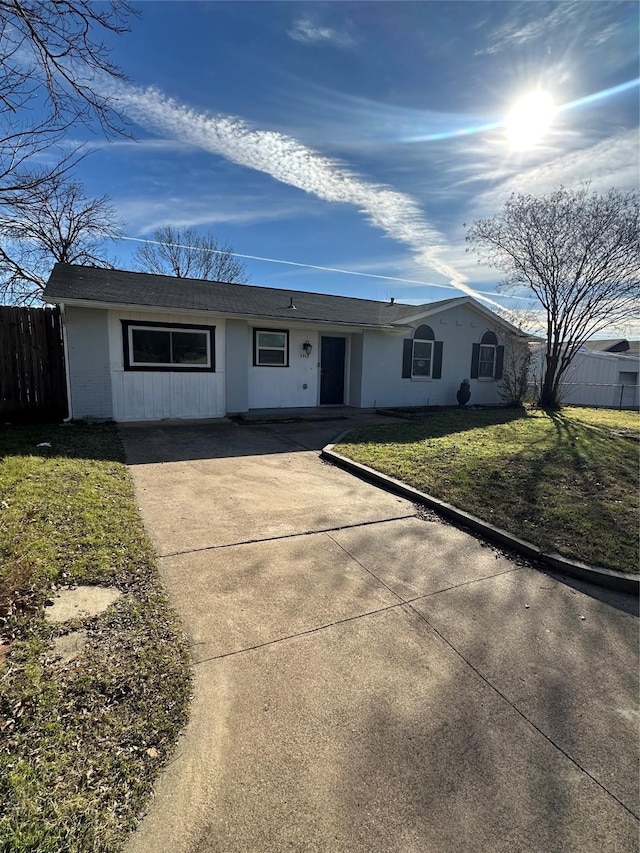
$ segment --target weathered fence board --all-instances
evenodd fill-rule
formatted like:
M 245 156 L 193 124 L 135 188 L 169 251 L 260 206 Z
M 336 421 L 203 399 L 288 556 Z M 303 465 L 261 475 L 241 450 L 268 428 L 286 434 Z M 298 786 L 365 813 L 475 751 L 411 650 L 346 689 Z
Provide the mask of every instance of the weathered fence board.
M 61 314 L 59 308 L 45 308 L 0 306 L 0 417 L 3 421 L 22 420 L 53 420 L 63 418 L 67 412 L 67 401 Z

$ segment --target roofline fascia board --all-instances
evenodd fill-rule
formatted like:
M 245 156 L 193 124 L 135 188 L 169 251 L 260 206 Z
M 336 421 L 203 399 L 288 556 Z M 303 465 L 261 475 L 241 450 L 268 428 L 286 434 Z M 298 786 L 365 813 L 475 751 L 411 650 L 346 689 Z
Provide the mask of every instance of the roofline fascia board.
M 624 359 L 636 363 L 640 360 L 640 353 L 618 352 L 596 351 L 589 349 L 586 345 L 582 344 L 576 352 L 576 356 L 582 356 L 586 358 L 601 358 L 610 361 L 614 358 L 617 359 Z M 529 343 L 533 352 L 541 352 L 545 350 L 547 341 L 544 339 L 531 339 Z
M 579 354 L 589 358 L 603 358 L 607 361 L 611 361 L 611 358 L 629 360 L 627 361 L 637 363 L 640 359 L 640 354 L 634 356 L 623 353 L 596 352 L 586 349 L 579 351 Z
M 431 308 L 422 306 L 424 310 L 422 310 L 418 313 L 406 316 L 398 320 L 395 324 L 406 324 L 415 322 L 426 317 L 467 303 L 470 299 L 470 297 L 466 296 L 450 300 L 449 304 L 431 307 Z
M 312 319 L 263 314 L 244 314 L 211 310 L 153 306 L 125 303 L 115 303 L 81 299 L 49 296 L 50 303 L 75 307 L 96 308 L 106 310 L 118 310 L 164 314 L 168 313 L 196 315 L 226 319 L 234 319 L 245 320 L 250 323 L 258 323 L 271 322 L 288 323 L 294 327 L 300 325 L 305 327 L 310 325 L 321 326 L 329 330 L 333 328 L 346 332 L 383 331 L 393 333 L 406 331 L 406 327 L 394 325 L 382 325 L 343 323 L 331 320 Z

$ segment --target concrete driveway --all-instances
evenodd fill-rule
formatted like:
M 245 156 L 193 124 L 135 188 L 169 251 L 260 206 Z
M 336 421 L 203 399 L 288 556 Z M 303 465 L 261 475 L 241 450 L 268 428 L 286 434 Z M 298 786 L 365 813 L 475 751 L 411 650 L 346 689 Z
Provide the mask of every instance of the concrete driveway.
M 638 634 L 633 599 L 560 580 L 516 562 L 450 525 L 417 517 L 415 507 L 320 461 L 316 452 L 353 421 L 261 427 L 217 423 L 205 425 L 121 428 L 142 515 L 157 550 L 161 574 L 190 638 L 196 674 L 191 721 L 158 785 L 147 815 L 127 846 L 127 853 L 280 853 L 284 851 L 442 853 L 457 851 L 599 851 L 638 851 Z

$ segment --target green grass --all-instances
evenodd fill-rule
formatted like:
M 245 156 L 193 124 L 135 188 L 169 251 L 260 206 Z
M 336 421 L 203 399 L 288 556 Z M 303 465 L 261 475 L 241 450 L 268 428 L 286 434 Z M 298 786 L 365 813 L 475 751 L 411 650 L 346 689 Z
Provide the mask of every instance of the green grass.
M 638 435 L 640 424 L 638 413 L 571 408 L 554 415 L 535 410 L 455 411 L 433 414 L 420 421 L 351 432 L 337 449 L 340 453 L 454 505 L 543 548 L 592 564 L 638 573 Z
M 562 415 L 572 420 L 577 420 L 598 427 L 621 433 L 628 433 L 640 438 L 640 416 L 638 411 L 588 408 L 578 407 L 567 407 L 562 410 Z
M 118 850 L 141 813 L 153 783 L 186 720 L 190 685 L 187 644 L 157 578 L 153 551 L 142 526 L 117 431 L 109 426 L 76 426 L 0 428 L 0 635 L 10 649 L 4 665 L 0 664 L 0 850 L 15 853 L 74 853 Z M 44 621 L 44 604 L 58 586 L 78 583 L 116 585 L 124 596 L 100 616 L 55 627 Z M 53 637 L 80 626 L 88 632 L 88 644 L 77 659 L 64 666 L 51 652 Z M 42 441 L 51 441 L 52 449 L 36 447 Z

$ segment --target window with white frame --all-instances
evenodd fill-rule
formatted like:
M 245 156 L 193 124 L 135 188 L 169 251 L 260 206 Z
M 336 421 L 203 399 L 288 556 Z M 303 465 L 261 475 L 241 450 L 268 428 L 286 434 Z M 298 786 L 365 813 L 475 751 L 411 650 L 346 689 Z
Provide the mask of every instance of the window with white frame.
M 214 370 L 214 327 L 200 326 L 188 324 L 164 324 L 149 322 L 122 320 L 124 370 L 173 371 L 187 371 Z
M 495 333 L 488 331 L 482 335 L 479 349 L 478 374 L 478 379 L 494 379 L 496 371 L 496 360 L 497 346 L 498 342 Z
M 411 378 L 432 378 L 433 357 L 434 334 L 431 328 L 426 325 L 421 325 L 415 332 L 413 340 Z
M 442 375 L 443 353 L 443 342 L 435 340 L 435 336 L 431 327 L 427 325 L 421 325 L 415 331 L 412 338 L 405 338 L 402 343 L 402 379 L 425 380 L 440 379 Z
M 254 329 L 254 366 L 285 367 L 289 367 L 289 334 L 287 330 L 267 329 Z

